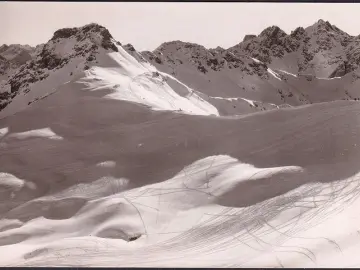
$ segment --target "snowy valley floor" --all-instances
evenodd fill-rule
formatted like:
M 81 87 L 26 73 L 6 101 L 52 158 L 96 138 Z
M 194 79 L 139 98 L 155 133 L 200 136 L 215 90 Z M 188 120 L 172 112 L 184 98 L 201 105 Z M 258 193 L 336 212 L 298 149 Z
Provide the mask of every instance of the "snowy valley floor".
M 153 111 L 142 105 L 102 97 L 110 93 L 105 89 L 92 92 L 78 89 L 73 81 L 52 95 L 35 103 L 26 110 L 0 120 L 0 214 L 0 266 L 77 266 L 228 267 L 360 267 L 360 211 L 360 170 L 360 103 L 342 101 L 269 111 L 238 117 L 197 116 L 164 111 Z

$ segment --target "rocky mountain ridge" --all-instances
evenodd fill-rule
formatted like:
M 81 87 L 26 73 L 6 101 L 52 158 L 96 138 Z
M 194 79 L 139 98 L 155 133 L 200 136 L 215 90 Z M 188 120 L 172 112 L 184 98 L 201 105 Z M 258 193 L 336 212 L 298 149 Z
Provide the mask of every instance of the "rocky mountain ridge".
M 117 51 L 117 47 L 114 45 L 115 41 L 107 29 L 95 23 L 91 23 L 82 27 L 76 28 L 65 28 L 56 31 L 51 39 L 47 43 L 38 46 L 31 59 L 27 61 L 12 73 L 7 80 L 0 85 L 3 89 L 0 93 L 0 109 L 6 107 L 17 94 L 22 93 L 26 94 L 30 91 L 30 87 L 35 83 L 42 81 L 59 70 L 67 64 L 71 62 L 76 63 L 73 70 L 68 74 L 72 75 L 78 71 L 87 70 L 91 64 L 96 63 L 96 55 L 100 48 L 110 51 Z
M 296 73 L 312 74 L 317 76 L 330 78 L 338 76 L 342 76 L 357 69 L 360 61 L 358 49 L 359 45 L 358 37 L 351 36 L 328 22 L 329 21 L 320 20 L 313 25 L 306 28 L 298 27 L 288 35 L 281 29 L 277 26 L 272 26 L 265 29 L 258 35 L 246 35 L 241 43 L 227 49 L 219 47 L 215 49 L 207 49 L 203 46 L 197 44 L 179 41 L 165 42 L 152 52 L 146 51 L 141 53 L 152 62 L 159 64 L 164 62 L 170 64 L 181 63 L 180 59 L 174 59 L 174 55 L 168 55 L 168 51 L 182 52 L 186 56 L 190 56 L 192 62 L 198 65 L 199 71 L 205 73 L 210 69 L 217 71 L 225 67 L 232 68 L 238 68 L 240 65 L 242 70 L 252 69 L 245 66 L 240 59 L 245 56 L 257 59 L 275 69 L 290 66 L 291 72 Z M 283 60 L 287 61 L 291 59 L 293 65 L 282 65 L 277 62 Z M 206 64 L 196 61 L 200 58 L 204 59 Z M 322 71 L 328 66 L 332 66 L 331 70 Z
M 5 45 L 0 46 L 0 76 L 4 77 L 5 76 L 9 73 L 32 59 L 36 53 L 36 51 L 41 45 L 37 46 L 37 48 L 34 48 L 28 45 L 13 44 L 9 45 L 3 44 Z
M 306 28 L 300 27 L 288 34 L 276 26 L 267 27 L 258 35 L 246 35 L 241 43 L 227 49 L 221 48 L 208 49 L 201 45 L 180 41 L 165 42 L 153 51 L 138 52 L 131 44 L 123 45 L 114 39 L 106 28 L 95 23 L 76 28 L 66 28 L 57 30 L 49 41 L 36 47 L 16 45 L 4 45 L 0 47 L 0 69 L 13 71 L 6 73 L 7 77 L 0 82 L 0 110 L 8 105 L 14 97 L 20 93 L 27 94 L 33 86 L 49 77 L 63 72 L 62 67 L 67 66 L 70 77 L 77 73 L 87 70 L 98 63 L 97 58 L 99 51 L 116 52 L 120 46 L 140 63 L 150 63 L 159 71 L 169 74 L 199 92 L 202 97 L 218 108 L 222 107 L 222 115 L 232 115 L 276 108 L 331 101 L 341 99 L 360 100 L 360 94 L 357 90 L 359 85 L 360 41 L 358 37 L 351 36 L 328 22 L 320 20 L 313 25 Z M 247 109 L 243 109 L 246 103 Z
M 265 29 L 258 35 L 246 35 L 240 43 L 227 49 L 219 48 L 209 49 L 197 44 L 179 41 L 165 42 L 152 52 L 148 51 L 142 52 L 143 56 L 160 70 L 169 73 L 202 92 L 212 95 L 222 95 L 226 97 L 243 97 L 278 104 L 276 105 L 287 104 L 294 106 L 343 99 L 357 100 L 360 95 L 356 90 L 359 64 L 360 64 L 359 53 L 360 48 L 358 38 L 348 34 L 326 21 L 320 20 L 307 28 L 299 27 L 289 34 L 276 26 L 272 26 Z M 342 78 L 336 82 L 330 79 L 337 79 Z

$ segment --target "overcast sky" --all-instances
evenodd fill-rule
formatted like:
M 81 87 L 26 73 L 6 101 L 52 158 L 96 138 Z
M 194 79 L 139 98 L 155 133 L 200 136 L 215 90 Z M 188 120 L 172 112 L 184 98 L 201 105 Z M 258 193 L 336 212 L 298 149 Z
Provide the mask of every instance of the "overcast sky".
M 106 3 L 96 2 L 54 2 L 0 2 L 0 21 L 3 31 L 0 37 L 0 44 L 11 44 L 16 43 L 34 45 L 46 42 L 50 39 L 54 31 L 60 28 L 81 26 L 91 22 L 95 22 L 107 27 L 114 38 L 123 43 L 132 43 L 137 50 L 153 50 L 165 41 L 179 40 L 197 43 L 209 48 L 220 46 L 227 48 L 240 42 L 246 34 L 258 34 L 266 27 L 276 25 L 288 33 L 300 26 L 306 27 L 314 23 L 321 18 L 329 21 L 350 34 L 355 35 L 360 34 L 360 4 L 354 3 L 319 3 L 315 4 L 309 3 L 184 3 L 148 3 L 110 2 Z

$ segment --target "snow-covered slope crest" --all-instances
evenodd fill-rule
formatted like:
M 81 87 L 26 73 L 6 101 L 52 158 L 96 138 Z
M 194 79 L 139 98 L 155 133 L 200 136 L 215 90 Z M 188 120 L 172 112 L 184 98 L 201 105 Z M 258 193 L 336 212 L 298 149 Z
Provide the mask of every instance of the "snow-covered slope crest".
M 54 92 L 64 84 L 69 82 L 73 83 L 78 81 L 83 83 L 91 90 L 107 88 L 113 92 L 105 97 L 114 98 L 143 104 L 157 110 L 165 110 L 182 111 L 186 113 L 205 115 L 219 115 L 216 108 L 196 94 L 188 87 L 169 75 L 157 72 L 156 68 L 144 60 L 140 61 L 134 57 L 114 39 L 107 29 L 97 24 L 93 23 L 79 28 L 67 28 L 56 31 L 53 36 L 42 48 L 33 60 L 24 65 L 7 81 L 1 85 L 0 106 L 0 118 L 11 115 Z
M 53 92 L 60 86 L 85 69 L 88 69 L 91 65 L 95 64 L 96 55 L 104 51 L 108 52 L 117 51 L 116 43 L 121 44 L 114 40 L 107 29 L 95 23 L 91 23 L 82 27 L 76 28 L 66 28 L 56 31 L 51 39 L 39 49 L 33 59 L 20 67 L 10 77 L 7 81 L 0 83 L 0 111 L 5 108 L 9 111 L 5 114 L 11 114 L 26 107 L 35 100 L 45 96 Z M 6 108 L 10 104 L 12 105 L 10 109 Z
M 107 88 L 112 89 L 112 92 L 104 97 L 134 102 L 146 105 L 155 110 L 168 110 L 200 115 L 219 115 L 217 109 L 198 95 L 190 88 L 175 78 L 168 74 L 159 71 L 153 66 L 147 62 L 139 62 L 122 47 L 118 45 L 118 51 L 113 53 L 105 54 L 99 56 L 99 65 L 93 67 L 85 72 L 85 77 L 79 81 L 86 84 L 88 90 L 94 91 Z

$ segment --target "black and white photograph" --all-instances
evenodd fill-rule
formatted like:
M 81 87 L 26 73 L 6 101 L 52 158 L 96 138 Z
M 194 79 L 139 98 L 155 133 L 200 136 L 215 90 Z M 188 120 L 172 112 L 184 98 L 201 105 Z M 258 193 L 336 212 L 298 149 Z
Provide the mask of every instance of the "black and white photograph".
M 0 267 L 74 267 L 279 268 L 333 268 L 360 267 L 360 3 L 155 2 L 4 2 L 0 3 L 0 23 L 2 27 L 0 38 Z

